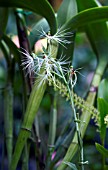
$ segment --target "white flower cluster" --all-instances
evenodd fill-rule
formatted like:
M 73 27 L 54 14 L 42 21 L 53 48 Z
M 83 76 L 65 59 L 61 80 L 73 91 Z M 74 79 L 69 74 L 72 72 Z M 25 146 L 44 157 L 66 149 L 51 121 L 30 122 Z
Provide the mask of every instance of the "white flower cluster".
M 24 55 L 25 56 L 22 61 L 22 65 L 27 72 L 26 74 L 28 74 L 28 72 L 31 76 L 32 75 L 32 71 L 35 75 L 38 75 L 38 81 L 39 87 L 44 81 L 45 83 L 47 79 L 48 80 L 52 79 L 53 82 L 55 78 L 55 74 L 59 76 L 60 78 L 60 68 L 62 68 L 63 73 L 64 72 L 68 69 L 65 69 L 65 67 L 62 67 L 64 65 L 68 63 L 70 63 L 65 60 L 65 61 L 62 60 L 62 56 L 59 60 L 53 59 L 55 58 L 50 57 L 50 54 L 43 54 L 39 56 L 38 56 L 33 53 L 32 54 L 31 56 L 27 51 L 23 50 L 26 52 L 22 52 Z
M 44 53 L 40 54 L 42 55 L 37 55 L 33 53 L 31 55 L 25 50 L 21 51 L 21 52 L 24 56 L 22 60 L 22 63 L 23 69 L 27 70 L 26 76 L 29 72 L 30 75 L 32 75 L 32 72 L 38 77 L 36 82 L 38 82 L 38 86 L 41 86 L 41 84 L 46 82 L 48 79 L 48 81 L 53 80 L 51 81 L 55 82 L 55 76 L 58 76 L 59 78 L 63 78 L 63 74 L 66 72 L 69 72 L 69 76 L 68 78 L 72 80 L 70 80 L 72 87 L 76 84 L 77 78 L 75 70 L 70 72 L 71 69 L 69 69 L 69 71 L 63 65 L 69 64 L 68 59 L 64 60 L 64 57 L 61 55 L 60 59 L 58 60 L 51 57 L 51 48 L 49 51 L 48 49 L 46 50 L 43 46 L 44 50 Z M 48 39 L 48 43 L 49 47 L 52 43 L 50 42 L 54 41 L 64 46 L 64 44 L 68 44 L 71 42 L 65 39 L 67 37 L 69 37 L 73 34 L 70 32 L 66 32 L 66 30 L 62 31 L 61 32 L 60 28 L 56 34 L 52 36 L 48 34 L 48 36 L 42 28 L 42 36 L 43 36 Z M 74 80 L 71 79 L 73 79 L 72 77 L 74 73 Z

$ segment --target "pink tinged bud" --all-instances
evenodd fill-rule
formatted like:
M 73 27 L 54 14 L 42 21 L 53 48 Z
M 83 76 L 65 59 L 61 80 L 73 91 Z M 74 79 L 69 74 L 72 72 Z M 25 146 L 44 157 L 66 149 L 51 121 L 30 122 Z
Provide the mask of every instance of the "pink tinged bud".
M 17 47 L 20 48 L 18 36 L 16 35 L 12 37 L 12 40 Z
M 34 47 L 34 51 L 36 54 L 41 53 L 45 52 L 43 50 L 43 46 L 46 50 L 47 46 L 47 39 L 45 38 L 43 39 L 41 39 L 36 42 Z
M 55 150 L 52 154 L 51 160 L 53 160 L 56 154 L 56 152 Z

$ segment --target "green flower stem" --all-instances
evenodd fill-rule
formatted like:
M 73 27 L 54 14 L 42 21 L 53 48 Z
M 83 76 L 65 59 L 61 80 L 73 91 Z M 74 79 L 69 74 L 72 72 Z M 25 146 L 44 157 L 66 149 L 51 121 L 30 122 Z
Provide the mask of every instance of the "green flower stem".
M 68 88 L 69 93 L 71 102 L 71 107 L 73 111 L 74 115 L 75 125 L 76 125 L 77 139 L 80 151 L 80 162 L 82 162 L 81 167 L 82 170 L 84 170 L 84 165 L 83 164 L 84 160 L 83 155 L 83 143 L 80 132 L 79 127 L 79 123 L 77 121 L 77 116 L 74 104 L 73 98 L 72 97 L 73 95 L 69 88 L 69 86 L 67 86 Z
M 28 39 L 26 25 L 25 18 L 23 14 L 23 10 L 21 9 L 16 9 L 15 13 L 16 15 L 16 19 L 18 34 L 19 39 L 20 47 L 24 49 L 30 53 L 30 47 Z M 27 103 L 28 97 L 27 95 L 29 95 L 31 91 L 32 87 L 32 79 L 29 73 L 26 77 L 24 75 L 26 74 L 24 70 L 23 71 L 23 76 L 24 84 L 25 84 L 23 88 L 27 89 L 25 91 L 25 95 L 23 92 L 23 115 L 24 115 Z M 22 154 L 27 156 L 24 157 L 24 156 L 21 158 L 25 160 L 22 160 L 22 169 L 23 169 L 27 170 L 28 168 L 27 169 L 28 165 L 28 157 L 29 153 L 27 153 L 27 148 L 25 145 L 25 148 L 23 150 L 24 153 Z M 22 54 L 22 58 L 24 57 Z
M 74 119 L 76 128 L 77 139 L 80 151 L 80 157 L 81 169 L 84 170 L 84 165 L 83 164 L 84 160 L 83 155 L 83 143 L 80 132 L 79 127 L 79 121 L 78 123 L 77 119 L 78 121 L 77 116 L 74 104 L 73 97 L 73 88 L 72 86 L 72 90 L 70 90 L 68 82 L 67 82 L 62 70 L 60 66 L 60 71 L 63 78 L 65 84 L 66 84 L 68 92 L 70 97 L 71 107 L 74 115 Z
M 14 60 L 11 56 L 10 52 L 7 46 L 4 41 L 1 41 L 0 46 L 1 44 L 1 48 L 4 54 L 5 58 L 7 62 L 7 66 L 8 72 L 6 86 L 4 90 L 4 123 L 5 135 L 5 139 L 7 152 L 8 164 L 9 167 L 12 159 L 13 143 L 13 86 L 14 70 Z
M 23 149 L 26 142 L 28 138 L 29 137 L 30 137 L 32 125 L 38 109 L 41 101 L 43 97 L 45 89 L 46 89 L 46 85 L 45 83 L 43 84 L 37 89 L 37 83 L 35 83 L 32 90 L 28 103 L 25 115 L 24 114 L 24 119 L 22 125 L 22 127 L 19 133 L 17 141 L 14 152 L 12 162 L 11 160 L 11 164 L 10 169 L 12 170 L 16 170 L 17 164 L 19 160 Z
M 4 118 L 5 134 L 6 143 L 7 153 L 8 161 L 8 165 L 10 165 L 12 158 L 13 142 L 13 89 L 11 84 L 8 84 L 4 92 Z
M 23 151 L 22 158 L 23 156 L 22 163 L 22 170 L 28 170 L 28 163 L 29 153 L 28 155 L 29 151 L 27 147 L 28 147 L 28 144 L 26 143 Z
M 53 104 L 53 110 L 51 112 L 50 117 L 50 121 L 49 134 L 48 144 L 50 145 L 54 145 L 56 133 L 56 129 L 57 119 L 57 97 L 55 93 Z
M 56 131 L 57 117 L 57 98 L 56 93 L 55 93 L 53 101 L 53 108 L 50 114 L 50 119 L 49 132 L 48 147 L 47 159 L 46 163 L 47 161 L 46 166 L 46 170 L 50 169 L 49 168 L 50 163 L 51 161 L 51 157 L 54 150 L 54 144 L 56 135 Z
M 100 59 L 96 69 L 95 76 L 94 74 L 93 80 L 91 86 L 92 87 L 97 88 L 99 84 L 105 69 L 107 64 L 106 60 L 102 60 Z M 63 160 L 63 162 L 70 162 L 75 154 L 78 148 L 77 132 L 76 132 L 72 141 L 65 156 Z M 81 136 L 83 138 L 87 127 L 89 123 L 91 116 L 91 112 L 89 112 L 85 110 L 84 110 L 81 117 L 81 122 L 82 122 L 80 126 Z M 87 98 L 87 102 L 92 106 L 94 103 L 96 95 L 96 90 L 93 91 L 95 92 L 92 92 L 90 91 Z M 62 163 L 61 164 L 57 169 L 58 170 L 65 170 L 67 166 L 66 164 Z M 83 125 L 83 129 L 82 127 Z

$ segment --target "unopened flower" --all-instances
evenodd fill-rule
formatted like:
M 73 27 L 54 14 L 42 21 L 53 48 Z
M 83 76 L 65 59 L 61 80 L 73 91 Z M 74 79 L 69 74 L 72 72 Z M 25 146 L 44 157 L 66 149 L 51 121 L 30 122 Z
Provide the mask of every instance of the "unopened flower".
M 69 83 L 72 89 L 76 84 L 77 80 L 77 76 L 75 70 L 74 72 L 73 66 L 71 66 L 69 72 Z
M 69 77 L 69 82 L 68 82 L 71 86 L 72 89 L 76 84 L 77 82 L 77 73 L 81 75 L 81 76 L 85 76 L 81 74 L 78 70 L 82 69 L 83 68 L 79 68 L 74 70 L 73 66 L 71 66 L 69 72 L 68 71 Z
M 34 52 L 37 54 L 45 52 L 43 50 L 43 45 L 46 50 L 47 48 L 47 40 L 48 39 L 44 38 L 39 40 L 35 43 L 34 50 Z

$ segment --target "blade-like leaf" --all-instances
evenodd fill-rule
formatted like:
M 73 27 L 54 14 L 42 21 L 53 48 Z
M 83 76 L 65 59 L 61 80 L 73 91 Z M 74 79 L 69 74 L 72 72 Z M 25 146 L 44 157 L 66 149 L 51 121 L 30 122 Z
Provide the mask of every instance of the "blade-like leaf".
M 106 55 L 108 52 L 107 48 L 105 48 L 108 44 L 108 31 L 107 26 L 105 22 L 101 21 L 101 22 L 90 24 L 92 23 L 87 23 L 89 24 L 83 27 L 83 31 L 86 33 L 92 47 L 92 48 L 94 51 L 96 55 L 99 59 Z M 83 0 L 75 0 L 77 1 L 78 9 L 79 12 L 85 10 L 89 8 L 99 7 L 100 9 L 101 5 L 98 1 L 90 0 L 87 1 Z M 101 31 L 101 35 L 100 33 Z
M 31 0 L 33 1 L 29 0 L 26 0 L 26 3 L 25 0 L 0 0 L 0 6 L 3 7 L 9 7 L 20 8 L 24 8 L 24 9 L 32 11 L 46 18 L 49 24 L 51 29 L 51 33 L 53 34 L 55 33 L 57 28 L 55 15 L 53 10 L 51 6 L 48 2 L 47 0 Z
M 104 118 L 108 113 L 108 103 L 102 98 L 98 98 L 98 109 L 100 113 L 99 117 L 100 115 L 100 124 L 99 122 L 100 126 L 100 134 L 103 145 L 104 143 L 106 132 L 106 124 L 104 122 Z
M 64 0 L 61 5 L 57 13 L 57 16 L 58 26 L 62 27 L 60 26 L 62 26 L 74 16 L 77 14 L 77 9 L 76 0 Z M 75 35 L 77 35 L 73 32 L 74 33 L 69 35 L 71 36 L 67 37 L 66 36 L 66 40 L 67 40 L 72 43 L 70 43 L 65 44 L 65 48 L 61 45 L 59 46 L 58 53 L 58 58 L 59 58 L 61 54 L 65 55 L 66 60 L 68 57 L 68 59 L 71 63 L 73 55 L 74 45 Z M 67 29 L 66 31 L 68 32 L 69 31 L 67 27 L 66 29 Z
M 75 30 L 76 30 L 80 27 L 84 26 L 91 23 L 95 23 L 101 21 L 107 21 L 108 19 L 108 14 L 107 16 L 108 12 L 108 7 L 99 7 L 101 8 L 96 7 L 91 9 L 85 10 L 83 11 L 78 13 L 77 15 L 73 17 L 67 22 L 65 22 L 67 23 L 63 25 L 62 30 L 67 29 L 72 30 L 70 31 Z
M 98 97 L 103 98 L 107 103 L 108 101 L 108 79 L 103 79 L 100 84 L 98 90 Z
M 108 49 L 105 47 L 108 46 L 108 38 L 107 40 L 108 34 L 107 30 L 107 26 L 104 22 L 101 26 L 101 23 L 97 25 L 96 23 L 102 21 L 107 21 L 108 19 L 108 14 L 107 16 L 108 11 L 108 7 L 99 7 L 101 8 L 96 7 L 94 8 L 89 9 L 78 13 L 77 15 L 70 19 L 67 23 L 63 25 L 62 29 L 65 30 L 65 29 L 69 29 L 70 31 L 75 30 L 77 31 L 78 29 L 79 28 L 83 26 L 85 29 L 85 31 L 87 34 L 91 43 L 93 49 L 97 56 L 100 57 L 100 60 L 103 56 L 106 60 L 107 57 Z M 94 24 L 88 29 L 87 28 L 88 24 L 92 24 L 92 23 L 95 23 L 95 26 Z M 100 31 L 96 31 L 99 29 L 100 26 Z M 100 33 L 101 31 L 101 35 Z
M 108 150 L 106 149 L 101 145 L 97 143 L 94 145 L 96 145 L 96 149 L 103 155 L 108 158 Z
M 96 0 L 90 0 L 86 1 L 82 0 L 76 0 L 78 8 L 78 10 L 79 12 L 86 9 L 95 7 L 100 6 L 102 5 Z
M 2 38 L 9 48 L 11 52 L 14 56 L 17 63 L 18 62 L 20 64 L 21 64 L 20 61 L 20 56 L 19 58 L 20 54 L 17 47 L 16 46 L 11 40 L 9 37 L 4 34 Z
M 58 26 L 61 26 L 70 19 L 77 14 L 77 9 L 76 0 L 63 0 L 63 1 L 57 13 L 57 16 Z

